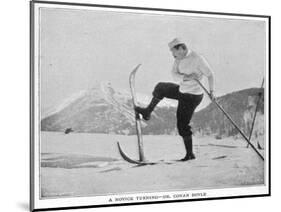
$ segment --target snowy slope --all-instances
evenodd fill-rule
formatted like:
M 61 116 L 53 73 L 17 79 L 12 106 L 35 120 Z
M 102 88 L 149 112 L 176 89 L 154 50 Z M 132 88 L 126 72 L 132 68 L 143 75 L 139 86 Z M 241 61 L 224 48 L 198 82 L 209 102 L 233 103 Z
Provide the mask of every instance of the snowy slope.
M 136 159 L 138 158 L 136 136 L 129 136 L 119 135 L 75 133 L 68 135 L 52 132 L 42 132 L 41 165 L 41 189 L 42 198 L 49 198 L 102 195 L 113 194 L 124 194 L 130 192 L 146 192 L 169 191 L 191 190 L 211 188 L 232 188 L 262 185 L 265 183 L 264 174 L 264 163 L 251 148 L 246 148 L 244 140 L 235 140 L 231 138 L 226 138 L 219 140 L 210 137 L 200 138 L 194 137 L 194 149 L 197 159 L 191 161 L 168 164 L 160 164 L 152 166 L 144 166 L 136 168 L 134 164 L 130 164 L 122 159 L 118 152 L 116 142 L 119 141 L 130 157 Z M 181 138 L 178 136 L 162 135 L 153 136 L 144 136 L 144 153 L 148 161 L 159 160 L 172 160 L 182 158 L 185 152 Z

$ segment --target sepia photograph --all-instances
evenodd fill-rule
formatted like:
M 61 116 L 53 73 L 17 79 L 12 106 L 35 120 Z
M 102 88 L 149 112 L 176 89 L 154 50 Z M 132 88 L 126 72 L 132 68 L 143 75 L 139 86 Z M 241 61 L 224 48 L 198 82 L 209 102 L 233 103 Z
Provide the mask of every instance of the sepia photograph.
M 31 27 L 31 155 L 31 209 L 78 208 L 139 204 L 226 198 L 265 196 L 270 195 L 270 38 L 270 16 L 192 11 L 69 3 L 30 1 Z

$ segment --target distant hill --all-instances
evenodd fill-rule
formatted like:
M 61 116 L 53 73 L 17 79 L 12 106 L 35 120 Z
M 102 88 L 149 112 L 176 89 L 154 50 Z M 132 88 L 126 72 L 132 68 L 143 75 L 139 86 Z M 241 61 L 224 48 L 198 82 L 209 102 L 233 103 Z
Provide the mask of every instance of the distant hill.
M 72 128 L 74 132 L 100 133 L 121 134 L 135 134 L 135 123 L 134 114 L 131 97 L 128 91 L 117 90 L 102 83 L 88 90 L 80 92 L 68 98 L 55 108 L 51 109 L 45 117 L 41 121 L 41 131 L 64 131 L 68 128 Z M 151 121 L 143 123 L 143 134 L 168 134 L 175 133 L 175 102 L 163 101 L 157 108 L 157 112 L 158 116 L 152 115 Z M 150 98 L 143 95 L 138 95 L 140 105 L 144 105 Z
M 247 123 L 252 123 L 254 112 L 256 108 L 256 104 L 258 97 L 259 92 L 261 92 L 262 96 L 258 110 L 255 126 L 259 126 L 259 128 L 264 128 L 263 118 L 264 110 L 264 100 L 263 96 L 264 90 L 257 88 L 251 88 L 243 90 L 230 93 L 221 97 L 217 98 L 217 101 L 223 108 L 231 117 L 237 125 L 241 128 L 243 132 L 248 133 L 249 129 L 247 129 Z M 215 134 L 221 136 L 232 136 L 237 134 L 238 132 L 226 117 L 217 107 L 213 102 L 205 108 L 199 111 L 193 116 L 192 123 L 195 132 L 202 134 Z M 260 132 L 263 129 L 259 129 Z
M 60 105 L 55 108 L 45 117 L 41 121 L 41 131 L 59 131 L 64 132 L 67 128 L 71 128 L 75 132 L 99 133 L 122 134 L 135 134 L 134 112 L 132 108 L 131 96 L 127 91 L 117 90 L 107 85 L 102 84 L 96 86 L 91 89 L 81 92 L 79 94 L 67 99 Z M 251 111 L 254 107 L 250 104 L 255 104 L 258 92 L 261 91 L 257 88 L 251 88 L 227 94 L 217 99 L 219 103 L 230 115 L 239 126 L 245 131 L 247 119 L 251 119 Z M 207 134 L 213 134 L 223 136 L 228 136 L 238 134 L 229 122 L 217 108 L 213 103 L 195 114 L 192 120 L 192 124 L 194 132 L 202 135 Z M 156 109 L 152 116 L 151 120 L 143 123 L 142 134 L 177 134 L 176 123 L 176 102 L 163 101 Z M 264 129 L 262 120 L 263 116 L 263 98 L 259 112 L 257 122 L 262 122 L 260 128 Z M 148 97 L 142 96 L 139 105 L 147 104 Z M 147 99 L 145 102 L 143 99 Z

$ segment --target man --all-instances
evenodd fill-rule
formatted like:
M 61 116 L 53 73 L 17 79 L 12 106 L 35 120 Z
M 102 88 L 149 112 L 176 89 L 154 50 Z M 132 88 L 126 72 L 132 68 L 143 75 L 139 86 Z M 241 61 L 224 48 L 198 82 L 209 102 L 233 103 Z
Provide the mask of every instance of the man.
M 210 67 L 205 59 L 192 50 L 187 48 L 184 42 L 177 38 L 176 38 L 168 44 L 168 45 L 172 54 L 175 59 L 172 71 L 172 77 L 180 84 L 162 82 L 158 83 L 154 88 L 152 100 L 146 108 L 136 107 L 135 110 L 142 115 L 143 119 L 149 120 L 151 113 L 159 102 L 165 97 L 178 100 L 177 117 L 177 127 L 179 134 L 183 139 L 186 151 L 186 156 L 180 160 L 185 161 L 195 159 L 195 156 L 193 152 L 192 137 L 192 133 L 190 125 L 190 121 L 195 110 L 202 100 L 203 96 L 203 91 L 202 89 L 196 80 L 201 80 L 204 75 L 208 78 L 209 87 L 211 98 L 214 98 L 214 78 Z

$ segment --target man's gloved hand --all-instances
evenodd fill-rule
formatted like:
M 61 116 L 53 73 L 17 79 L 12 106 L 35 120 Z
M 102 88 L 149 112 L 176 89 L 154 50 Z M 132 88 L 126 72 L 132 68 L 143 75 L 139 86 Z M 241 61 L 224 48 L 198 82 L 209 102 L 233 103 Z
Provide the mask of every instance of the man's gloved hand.
M 216 98 L 213 90 L 210 90 L 209 95 L 210 93 L 210 98 L 212 101 L 216 100 Z

